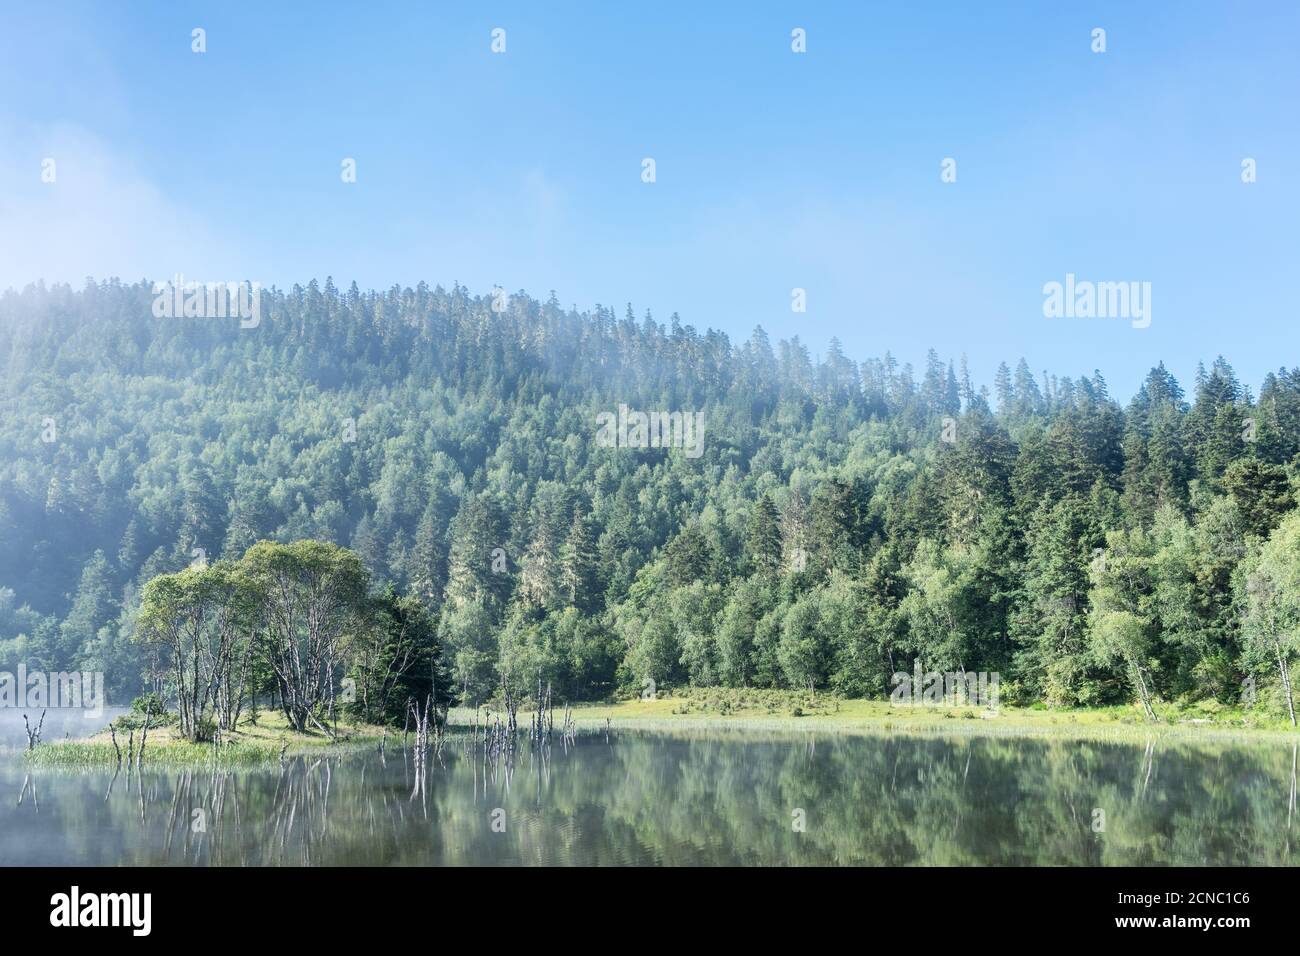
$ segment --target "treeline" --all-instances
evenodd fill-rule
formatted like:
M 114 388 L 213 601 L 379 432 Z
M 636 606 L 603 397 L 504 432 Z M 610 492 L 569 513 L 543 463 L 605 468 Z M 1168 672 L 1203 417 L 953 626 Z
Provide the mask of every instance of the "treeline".
M 13 662 L 103 669 L 119 698 L 141 687 L 147 668 L 136 637 L 142 587 L 203 557 L 238 562 L 257 541 L 327 540 L 354 550 L 375 586 L 420 604 L 449 660 L 456 694 L 471 702 L 492 693 L 502 672 L 532 687 L 539 674 L 570 700 L 675 683 L 831 688 L 850 695 L 886 695 L 891 673 L 912 669 L 999 671 L 1004 699 L 1065 705 L 1260 697 L 1283 709 L 1298 625 L 1296 495 L 1300 429 L 1300 369 L 1278 370 L 1253 395 L 1221 358 L 1199 372 L 1188 393 L 1162 365 L 1121 405 L 1098 372 L 1069 379 L 1002 365 L 990 391 L 932 351 L 919 371 L 890 357 L 853 361 L 834 343 L 816 363 L 797 339 L 772 346 L 761 329 L 739 346 L 720 333 L 602 308 L 583 313 L 516 293 L 501 312 L 459 287 L 340 292 L 329 282 L 264 294 L 258 328 L 212 319 L 154 319 L 148 284 L 90 283 L 82 290 L 36 287 L 0 297 L 0 538 L 15 545 L 0 552 L 0 668 Z M 595 416 L 619 409 L 705 412 L 704 456 L 691 460 L 679 449 L 597 447 Z

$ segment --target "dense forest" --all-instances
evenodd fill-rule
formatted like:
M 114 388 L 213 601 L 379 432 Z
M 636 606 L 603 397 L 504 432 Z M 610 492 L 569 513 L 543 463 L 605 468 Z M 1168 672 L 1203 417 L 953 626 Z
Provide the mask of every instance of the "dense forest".
M 154 318 L 150 283 L 89 282 L 82 288 L 33 286 L 0 299 L 0 669 L 103 670 L 112 702 L 128 700 L 157 678 L 141 608 L 154 579 L 198 564 L 256 570 L 258 541 L 336 543 L 360 558 L 347 580 L 367 593 L 369 621 L 418 621 L 425 653 L 444 654 L 452 690 L 467 702 L 485 699 L 505 676 L 527 688 L 541 678 L 568 700 L 684 684 L 829 689 L 849 696 L 888 696 L 891 674 L 913 668 L 1000 672 L 1003 701 L 1061 706 L 1241 698 L 1245 686 L 1284 709 L 1300 623 L 1300 368 L 1269 374 L 1255 395 L 1220 357 L 1184 388 L 1161 364 L 1127 402 L 1112 396 L 1100 371 L 1070 379 L 1004 363 L 989 389 L 972 382 L 962 359 L 929 353 L 921 370 L 890 357 L 851 360 L 834 340 L 818 362 L 797 339 L 773 345 L 760 328 L 742 345 L 723 334 L 600 307 L 584 313 L 520 294 L 472 297 L 463 287 L 340 291 L 329 281 L 262 293 L 260 324 L 245 329 L 237 319 Z M 665 447 L 606 447 L 597 440 L 597 417 L 621 408 L 703 414 L 703 455 Z

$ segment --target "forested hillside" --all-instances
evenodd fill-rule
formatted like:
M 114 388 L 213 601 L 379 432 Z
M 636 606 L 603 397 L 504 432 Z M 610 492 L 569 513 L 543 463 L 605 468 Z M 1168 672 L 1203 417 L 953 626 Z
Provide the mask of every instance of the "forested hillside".
M 971 382 L 960 359 L 934 355 L 918 370 L 889 357 L 853 360 L 833 344 L 819 362 L 797 341 L 771 344 L 760 329 L 741 345 L 719 333 L 601 308 L 581 313 L 515 293 L 500 311 L 460 287 L 340 291 L 329 282 L 264 294 L 257 328 L 230 319 L 154 318 L 149 284 L 103 283 L 8 292 L 0 304 L 0 668 L 103 669 L 115 701 L 141 689 L 143 653 L 132 639 L 143 584 L 204 556 L 238 559 L 258 540 L 324 539 L 356 550 L 376 587 L 389 583 L 428 606 L 464 697 L 481 700 L 505 670 L 528 686 L 540 672 L 562 698 L 592 698 L 655 683 L 830 688 L 849 695 L 886 696 L 892 672 L 913 668 L 1000 672 L 1004 700 L 1070 705 L 1174 698 L 1236 700 L 1248 676 L 1273 696 L 1295 651 L 1300 528 L 1295 509 L 1300 438 L 1300 369 L 1279 370 L 1253 392 L 1218 358 L 1185 387 L 1157 366 L 1135 396 L 1112 396 L 1100 371 L 1073 378 L 1003 365 L 990 389 Z M 704 412 L 703 456 L 674 448 L 599 447 L 596 418 L 623 405 L 645 411 Z

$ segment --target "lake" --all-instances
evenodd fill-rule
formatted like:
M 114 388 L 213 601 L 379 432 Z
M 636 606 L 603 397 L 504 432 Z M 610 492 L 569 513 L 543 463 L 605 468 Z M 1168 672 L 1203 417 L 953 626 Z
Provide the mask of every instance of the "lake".
M 0 863 L 7 865 L 434 865 L 439 864 L 670 865 L 1284 865 L 1299 862 L 1300 823 L 1295 804 L 1296 749 L 1290 742 L 1214 743 L 1165 738 L 1137 744 L 1012 736 L 830 735 L 727 731 L 621 732 L 583 735 L 567 748 L 558 740 L 541 753 L 524 744 L 513 764 L 486 761 L 452 734 L 439 757 L 431 753 L 421 787 L 410 753 L 394 746 L 252 768 L 183 770 L 146 766 L 143 773 L 28 768 L 19 753 L 0 755 Z

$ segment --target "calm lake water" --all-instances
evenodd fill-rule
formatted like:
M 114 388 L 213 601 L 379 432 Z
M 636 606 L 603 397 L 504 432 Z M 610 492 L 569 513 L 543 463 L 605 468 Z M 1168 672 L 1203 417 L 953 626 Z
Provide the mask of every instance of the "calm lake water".
M 1012 737 L 832 736 L 624 731 L 583 737 L 566 749 L 556 741 L 545 754 L 522 749 L 509 772 L 449 740 L 440 761 L 431 754 L 421 791 L 410 755 L 396 747 L 249 769 L 146 770 L 135 775 L 28 768 L 19 755 L 0 756 L 0 864 L 432 865 L 439 864 L 1151 865 L 1282 865 L 1300 862 L 1300 817 L 1295 808 L 1295 749 L 1290 743 L 1241 745 L 1162 741 L 1147 745 Z M 1105 811 L 1104 831 L 1094 832 L 1094 809 Z

